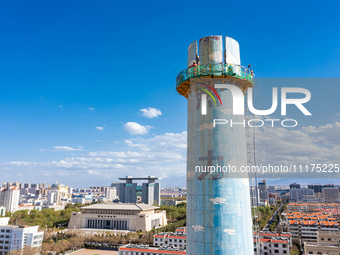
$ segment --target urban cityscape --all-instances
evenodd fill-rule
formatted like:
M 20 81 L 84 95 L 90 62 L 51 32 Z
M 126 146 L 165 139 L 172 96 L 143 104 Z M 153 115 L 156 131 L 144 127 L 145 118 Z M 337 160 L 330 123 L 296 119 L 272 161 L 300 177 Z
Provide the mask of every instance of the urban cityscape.
M 60 249 L 64 252 L 68 249 L 75 250 L 85 247 L 113 251 L 119 251 L 119 254 L 138 254 L 142 252 L 150 254 L 186 254 L 186 239 L 185 208 L 187 191 L 185 187 L 162 188 L 154 175 L 143 178 L 135 178 L 130 175 L 106 186 L 93 186 L 85 188 L 73 188 L 61 182 L 56 182 L 52 184 L 40 183 L 32 183 L 6 182 L 2 183 L 0 200 L 1 222 L 0 230 L 3 235 L 0 240 L 1 252 L 9 254 L 17 250 L 27 252 L 28 246 L 31 253 L 35 249 L 47 254 L 53 252 L 46 241 L 54 237 L 61 238 L 55 243 L 55 248 Z M 335 254 L 339 251 L 340 231 L 339 227 L 340 211 L 340 185 L 328 184 L 310 184 L 305 186 L 295 183 L 285 186 L 268 186 L 265 180 L 261 180 L 257 185 L 251 188 L 252 193 L 256 193 L 256 199 L 251 208 L 258 208 L 258 217 L 252 218 L 258 220 L 259 228 L 259 241 L 254 237 L 254 247 L 261 248 L 261 254 L 299 254 L 301 248 L 305 254 Z M 44 211 L 57 212 L 67 212 L 66 218 L 45 219 L 44 223 L 35 218 Z M 91 236 L 99 235 L 126 235 L 125 240 L 120 240 L 116 243 L 108 244 L 104 238 L 90 242 Z M 86 236 L 82 240 L 61 247 L 56 245 L 75 233 Z M 141 235 L 151 235 L 143 242 L 139 241 L 130 233 L 137 233 Z M 34 218 L 23 216 L 35 214 Z M 138 183 L 132 181 L 143 181 Z
M 0 1 L 0 178 L 0 255 L 299 255 L 340 255 L 340 113 L 338 105 L 340 92 L 339 1 L 332 0 L 325 3 L 314 1 L 255 1 L 229 2 L 217 0 L 211 2 L 161 1 L 93 1 L 89 0 L 57 1 Z

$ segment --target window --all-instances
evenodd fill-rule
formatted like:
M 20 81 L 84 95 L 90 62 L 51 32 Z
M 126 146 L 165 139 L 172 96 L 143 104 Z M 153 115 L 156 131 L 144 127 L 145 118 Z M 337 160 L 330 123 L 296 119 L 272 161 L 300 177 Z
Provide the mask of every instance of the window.
M 9 244 L 9 241 L 5 241 L 5 244 Z
M 328 238 L 328 241 L 331 241 L 331 238 Z
M 287 254 L 287 251 L 285 250 L 283 250 L 283 254 Z
M 1 235 L 0 238 L 4 238 L 4 235 Z
M 278 247 L 278 244 L 274 244 L 274 247 Z
M 274 253 L 279 253 L 279 250 L 274 250 Z
M 1 232 L 5 232 L 5 230 L 3 229 L 1 229 Z
M 321 241 L 324 241 L 324 238 L 321 238 Z M 313 254 L 312 252 L 311 254 Z
M 10 238 L 10 236 L 8 235 L 6 235 L 6 238 Z
M 285 248 L 288 246 L 285 244 L 282 245 L 284 249 Z

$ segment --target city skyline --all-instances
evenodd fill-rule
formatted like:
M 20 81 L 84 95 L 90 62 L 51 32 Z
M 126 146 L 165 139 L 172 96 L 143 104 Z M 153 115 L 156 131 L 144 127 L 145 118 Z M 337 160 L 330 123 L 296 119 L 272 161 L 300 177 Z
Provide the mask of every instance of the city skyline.
M 125 4 L 108 3 L 105 9 L 102 5 L 86 2 L 68 3 L 68 9 L 54 3 L 20 3 L 26 11 L 21 11 L 17 4 L 1 3 L 1 26 L 5 40 L 0 41 L 1 54 L 0 71 L 2 86 L 0 97 L 0 168 L 3 174 L 0 181 L 41 182 L 53 183 L 57 179 L 76 187 L 104 185 L 126 175 L 141 176 L 156 175 L 162 179 L 162 187 L 185 185 L 186 151 L 186 100 L 176 93 L 174 81 L 177 73 L 186 68 L 185 59 L 187 45 L 195 39 L 216 33 L 230 36 L 242 44 L 241 57 L 242 63 L 252 65 L 258 85 L 256 89 L 256 105 L 261 109 L 268 109 L 272 85 L 260 78 L 291 77 L 338 78 L 340 51 L 338 44 L 339 36 L 335 31 L 340 24 L 335 13 L 340 3 L 319 7 L 318 20 L 311 16 L 300 15 L 299 9 L 307 12 L 314 8 L 300 3 L 292 3 L 273 9 L 271 4 L 255 4 L 249 0 L 246 11 L 241 4 L 234 3 L 234 9 L 241 9 L 248 14 L 247 19 L 239 19 L 236 13 L 231 13 L 229 18 L 238 21 L 226 28 L 218 14 L 213 28 L 206 23 L 183 33 L 177 34 L 184 25 L 193 22 L 192 18 L 180 14 L 182 10 L 199 11 L 199 7 L 181 3 L 181 10 L 170 5 L 167 10 L 179 15 L 178 19 L 161 15 L 164 6 L 154 2 L 154 8 L 140 13 L 138 1 L 131 8 Z M 315 163 L 334 162 L 340 157 L 340 113 L 335 105 L 340 92 L 339 79 L 328 81 L 326 90 L 326 80 L 312 79 L 310 83 L 304 81 L 303 85 L 312 92 L 312 99 L 307 105 L 313 116 L 304 118 L 293 110 L 292 114 L 301 122 L 296 129 L 261 129 L 256 136 L 257 161 L 276 163 L 308 161 Z M 265 14 L 273 19 L 270 23 L 264 18 L 258 18 Z M 285 19 L 288 12 L 294 21 Z M 124 25 L 120 24 L 121 19 L 127 20 Z M 220 6 L 228 7 L 223 1 Z M 304 34 L 299 28 L 304 26 Z M 59 10 L 50 14 L 52 9 Z M 218 12 L 223 15 L 222 8 Z

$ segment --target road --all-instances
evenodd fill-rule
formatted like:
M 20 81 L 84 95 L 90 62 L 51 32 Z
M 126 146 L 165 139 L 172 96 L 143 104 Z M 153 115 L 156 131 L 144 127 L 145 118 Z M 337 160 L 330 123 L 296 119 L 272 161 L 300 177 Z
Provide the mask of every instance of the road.
M 275 218 L 278 213 L 284 205 L 286 203 L 282 203 L 281 205 L 275 212 L 265 226 L 262 231 L 269 231 L 269 226 L 271 225 Z

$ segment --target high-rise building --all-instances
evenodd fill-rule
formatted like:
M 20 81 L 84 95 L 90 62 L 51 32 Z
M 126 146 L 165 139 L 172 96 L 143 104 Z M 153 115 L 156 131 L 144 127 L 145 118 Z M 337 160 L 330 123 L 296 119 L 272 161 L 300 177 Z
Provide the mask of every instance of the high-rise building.
M 3 182 L 2 186 L 4 189 L 8 189 L 12 184 L 11 182 Z
M 269 193 L 275 193 L 275 186 L 268 186 L 267 189 Z
M 114 187 L 106 187 L 105 190 L 105 198 L 108 200 L 112 201 L 117 199 L 117 189 Z
M 264 192 L 267 191 L 266 181 L 264 180 L 261 181 L 263 182 L 258 183 L 258 187 L 260 192 Z
M 188 50 L 188 68 L 179 73 L 176 79 L 176 90 L 188 100 L 188 120 L 187 179 L 187 247 L 186 254 L 191 255 L 224 254 L 224 255 L 247 254 L 254 254 L 251 212 L 249 179 L 247 175 L 233 172 L 227 169 L 238 169 L 242 166 L 247 166 L 247 152 L 245 120 L 244 115 L 244 96 L 253 86 L 253 74 L 251 70 L 240 66 L 239 44 L 234 39 L 226 37 L 224 41 L 222 36 L 209 36 L 200 39 L 197 48 L 197 40 L 190 44 Z M 233 108 L 233 104 L 238 106 Z M 238 114 L 233 114 L 234 110 Z
M 10 212 L 14 212 L 18 210 L 20 193 L 20 189 L 18 188 L 11 188 L 7 189 L 3 189 L 1 190 L 0 201 L 0 206 L 2 206 L 6 208 L 6 211 Z
M 20 188 L 21 183 L 19 182 L 14 182 L 14 184 L 13 182 L 11 186 L 21 189 Z
M 318 184 L 310 184 L 312 185 L 308 185 L 308 189 L 313 189 L 314 191 L 314 193 L 321 193 L 322 191 L 322 185 Z
M 118 178 L 121 180 L 126 180 L 126 183 L 121 183 L 119 186 L 119 201 L 123 203 L 136 203 L 137 201 L 137 197 L 136 193 L 137 183 L 133 183 L 133 178 L 132 176 L 128 176 L 125 178 Z
M 295 201 L 298 200 L 302 200 L 303 196 L 312 196 L 314 195 L 314 191 L 313 189 L 303 188 L 298 188 L 294 189 L 296 188 L 290 190 L 291 200 Z
M 142 186 L 142 202 L 146 204 L 153 205 L 160 205 L 160 184 L 155 182 L 154 178 L 147 183 L 143 183 Z
M 292 184 L 290 184 L 290 189 L 300 189 L 300 184 L 294 183 Z
M 155 182 L 155 181 L 160 179 L 153 176 L 149 176 L 146 178 L 135 178 L 131 176 L 126 176 L 126 178 L 119 178 L 119 180 L 124 180 L 126 183 L 118 182 L 112 183 L 110 187 L 116 187 L 119 199 L 120 202 L 125 203 L 137 203 L 137 183 L 133 183 L 133 181 L 149 181 L 142 184 L 142 203 L 145 203 L 151 205 L 155 204 L 160 205 L 160 184 Z
M 25 183 L 24 186 L 24 188 L 31 188 L 31 184 L 29 183 Z
M 61 205 L 61 198 L 65 196 L 68 196 L 69 193 L 68 186 L 60 182 L 56 182 L 56 183 L 49 186 L 48 189 L 48 205 L 53 205 L 53 204 L 57 205 Z
M 39 189 L 42 189 L 47 188 L 47 184 L 45 183 L 39 183 L 39 187 L 38 185 Z
M 339 192 L 339 188 L 333 187 L 325 187 L 327 188 L 322 188 L 322 197 L 323 195 L 324 202 L 338 202 L 340 201 Z
M 119 200 L 120 200 L 120 194 L 121 184 L 123 184 L 123 182 L 112 182 L 111 185 L 111 187 L 115 187 L 116 189 L 116 193 L 118 194 L 116 194 Z

